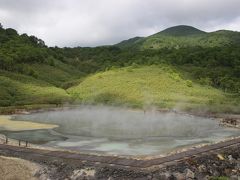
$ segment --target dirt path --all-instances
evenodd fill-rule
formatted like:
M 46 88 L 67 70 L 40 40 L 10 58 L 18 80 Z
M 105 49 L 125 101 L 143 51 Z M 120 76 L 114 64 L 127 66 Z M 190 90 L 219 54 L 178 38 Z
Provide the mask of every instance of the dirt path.
M 22 180 L 35 180 L 36 178 L 34 177 L 35 173 L 39 171 L 40 167 L 36 164 L 22 159 L 10 157 L 6 157 L 0 156 L 0 180 L 15 180 L 13 179 Z

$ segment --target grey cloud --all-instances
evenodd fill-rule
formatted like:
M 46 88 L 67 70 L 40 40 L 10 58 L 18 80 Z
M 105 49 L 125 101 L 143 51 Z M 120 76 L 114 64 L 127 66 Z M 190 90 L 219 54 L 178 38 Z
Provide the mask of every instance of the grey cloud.
M 210 31 L 221 29 L 225 29 L 240 30 L 240 0 L 170 0 L 166 1 L 160 0 L 71 0 L 0 0 L 0 20 L 5 27 L 11 27 L 15 28 L 21 33 L 33 34 L 43 39 L 48 45 L 52 46 L 56 45 L 61 46 L 92 46 L 108 44 L 113 44 L 125 39 L 136 36 L 146 36 L 157 32 L 171 26 L 182 24 L 192 25 L 203 30 Z

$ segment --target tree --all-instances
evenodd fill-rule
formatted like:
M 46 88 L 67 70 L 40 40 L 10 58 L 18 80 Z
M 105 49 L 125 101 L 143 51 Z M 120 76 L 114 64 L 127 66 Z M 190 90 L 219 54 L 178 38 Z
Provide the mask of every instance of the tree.
M 39 39 L 38 38 L 34 36 L 30 36 L 29 38 L 32 43 L 40 46 L 41 47 L 45 47 L 45 42 L 43 40 Z
M 11 28 L 7 28 L 6 30 L 6 34 L 9 36 L 17 36 L 18 35 L 17 31 Z

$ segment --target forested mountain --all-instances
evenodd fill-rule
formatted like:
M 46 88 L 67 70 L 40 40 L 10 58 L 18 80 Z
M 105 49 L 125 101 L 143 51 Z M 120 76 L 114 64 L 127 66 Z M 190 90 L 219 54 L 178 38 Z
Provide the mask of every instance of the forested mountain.
M 205 32 L 190 26 L 181 26 L 177 26 L 166 29 L 160 32 L 145 38 L 137 39 L 133 41 L 134 39 L 127 40 L 115 45 L 121 48 L 130 47 L 143 50 L 144 49 L 164 49 L 162 48 L 174 49 L 194 47 L 200 47 L 207 48 L 214 47 L 235 46 L 240 44 L 240 33 L 238 32 L 223 30 L 218 31 L 209 33 Z
M 156 35 L 160 35 L 177 36 L 186 36 L 199 35 L 203 35 L 207 33 L 205 32 L 200 30 L 194 27 L 183 25 L 179 25 L 181 26 L 176 26 L 168 28 L 156 34 Z
M 142 42 L 140 41 L 144 38 L 142 37 L 133 37 L 135 38 L 131 38 L 127 40 L 125 40 L 117 44 L 116 46 L 120 48 L 132 48 L 133 47 L 140 42 Z
M 186 81 L 177 81 L 191 83 L 218 89 L 224 93 L 230 94 L 227 97 L 234 97 L 234 101 L 238 101 L 240 90 L 240 33 L 231 31 L 224 30 L 208 33 L 189 26 L 180 26 L 172 27 L 148 37 L 136 37 L 122 42 L 113 46 L 106 46 L 93 48 L 87 47 L 66 48 L 48 47 L 45 45 L 44 41 L 34 36 L 29 36 L 25 34 L 20 35 L 16 30 L 10 28 L 5 29 L 0 25 L 0 106 L 7 106 L 31 104 L 62 103 L 71 101 L 77 98 L 81 102 L 81 97 L 70 94 L 76 91 L 71 88 L 71 91 L 64 91 L 73 86 L 81 84 L 86 79 L 96 73 L 127 67 L 137 68 L 140 67 L 168 67 L 166 73 L 170 73 L 173 78 L 178 76 L 182 79 L 186 78 Z
M 75 60 L 68 61 L 75 66 L 84 67 L 83 71 L 92 72 L 112 67 L 124 67 L 132 64 L 147 65 L 164 63 L 176 66 L 192 74 L 192 78 L 199 82 L 223 89 L 225 91 L 239 93 L 240 89 L 240 33 L 236 32 L 223 30 L 210 33 L 204 32 L 189 26 L 176 26 L 165 30 L 151 36 L 144 38 L 137 37 L 122 42 L 114 46 L 91 48 L 75 48 L 59 49 L 61 55 L 61 52 L 63 57 L 75 58 Z

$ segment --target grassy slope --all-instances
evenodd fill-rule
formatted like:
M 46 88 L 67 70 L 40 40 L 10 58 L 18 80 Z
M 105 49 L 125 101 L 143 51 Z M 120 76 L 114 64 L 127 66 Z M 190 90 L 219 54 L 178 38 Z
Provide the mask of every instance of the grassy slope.
M 16 30 L 10 28 L 6 29 L 0 27 L 0 110 L 9 106 L 21 106 L 25 105 L 33 106 L 43 104 L 59 104 L 64 102 L 68 102 L 72 99 L 64 90 L 58 87 L 64 87 L 66 83 L 78 80 L 83 74 L 74 67 L 65 63 L 57 59 L 63 60 L 63 58 L 49 48 L 45 46 L 43 41 L 33 36 L 29 36 L 25 34 L 19 35 Z
M 107 71 L 108 72 L 98 73 L 87 78 L 78 86 L 68 89 L 68 92 L 81 101 L 85 103 L 98 103 L 121 104 L 127 104 L 131 106 L 140 107 L 150 106 L 153 105 L 159 107 L 195 108 L 200 107 L 212 107 L 214 108 L 222 106 L 227 110 L 226 106 L 237 104 L 238 102 L 226 97 L 227 95 L 221 91 L 214 88 L 193 83 L 183 77 L 178 71 L 166 66 L 158 67 L 160 66 L 144 66 L 138 68 L 134 67 L 130 67 Z
M 51 103 L 55 104 L 69 100 L 70 100 L 70 96 L 62 89 L 55 87 L 52 85 L 43 81 L 27 76 L 13 73 L 4 71 L 0 71 L 0 106 L 14 106 L 18 105 L 41 104 L 51 104 Z
M 55 60 L 54 67 L 46 64 L 37 64 L 39 63 L 31 64 L 25 64 L 25 67 L 29 67 L 35 71 L 36 76 L 25 75 L 14 72 L 0 70 L 0 105 L 1 109 L 9 109 L 2 107 L 11 106 L 24 106 L 27 108 L 38 107 L 38 106 L 42 107 L 48 104 L 59 104 L 72 101 L 72 99 L 63 88 L 66 84 L 79 81 L 79 79 L 83 74 L 73 67 L 67 64 L 62 63 L 61 61 Z

